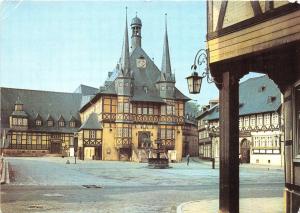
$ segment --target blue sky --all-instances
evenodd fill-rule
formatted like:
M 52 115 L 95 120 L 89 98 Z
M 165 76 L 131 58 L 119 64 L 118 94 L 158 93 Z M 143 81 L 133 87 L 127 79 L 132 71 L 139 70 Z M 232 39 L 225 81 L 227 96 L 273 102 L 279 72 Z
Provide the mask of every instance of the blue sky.
M 5 1 L 1 3 L 0 17 L 0 86 L 6 87 L 67 92 L 73 92 L 79 84 L 83 84 L 95 87 L 102 86 L 108 72 L 114 68 L 119 58 L 121 53 L 125 22 L 125 7 L 128 6 L 128 18 L 129 24 L 136 12 L 143 22 L 142 33 L 142 47 L 153 60 L 160 69 L 163 46 L 164 26 L 164 14 L 168 13 L 168 30 L 172 69 L 176 74 L 176 86 L 184 93 L 201 104 L 206 104 L 209 99 L 218 97 L 218 91 L 213 84 L 204 83 L 201 93 L 197 95 L 189 95 L 185 78 L 190 74 L 190 68 L 197 50 L 206 46 L 205 40 L 206 28 L 206 6 L 204 1 L 126 1 L 25 1 Z

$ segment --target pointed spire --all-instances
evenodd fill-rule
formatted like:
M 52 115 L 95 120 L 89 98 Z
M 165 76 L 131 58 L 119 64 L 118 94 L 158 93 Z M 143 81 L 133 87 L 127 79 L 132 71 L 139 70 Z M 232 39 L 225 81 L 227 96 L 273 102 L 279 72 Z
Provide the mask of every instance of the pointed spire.
M 121 69 L 122 71 L 125 76 L 130 73 L 130 65 L 129 54 L 129 50 L 128 33 L 127 16 L 127 6 L 126 9 L 126 21 L 124 37 L 122 52 L 121 59 Z
M 169 51 L 168 37 L 167 30 L 167 14 L 165 14 L 165 32 L 164 43 L 163 50 L 162 65 L 161 70 L 164 74 L 165 72 L 165 77 L 169 80 L 171 80 L 172 75 L 171 70 L 170 56 Z

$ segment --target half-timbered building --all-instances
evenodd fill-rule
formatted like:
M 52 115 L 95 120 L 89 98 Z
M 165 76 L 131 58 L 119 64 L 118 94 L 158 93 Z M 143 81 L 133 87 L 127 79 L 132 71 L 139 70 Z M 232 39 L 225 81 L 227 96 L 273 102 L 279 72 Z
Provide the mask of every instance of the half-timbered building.
M 285 211 L 290 213 L 299 211 L 300 205 L 300 136 L 300 115 L 299 93 L 300 83 L 300 8 L 299 1 L 207 1 L 207 45 L 209 57 L 209 67 L 220 91 L 220 193 L 219 212 L 239 212 L 239 144 L 234 142 L 239 140 L 239 79 L 249 72 L 257 72 L 267 74 L 277 85 L 283 95 L 284 132 L 285 174 L 285 194 L 286 200 Z
M 281 114 L 281 94 L 279 89 L 272 80 L 270 80 L 266 75 L 261 77 L 251 78 L 240 84 L 239 105 L 239 141 L 235 141 L 239 144 L 239 152 L 241 156 L 241 163 L 246 163 L 284 166 L 283 149 L 283 120 Z M 216 105 L 205 109 L 198 118 L 199 142 L 199 157 L 205 159 L 209 159 L 213 158 L 217 161 L 219 161 L 220 134 L 219 133 L 219 105 Z
M 134 17 L 131 23 L 131 49 L 129 46 L 128 36 L 127 17 L 126 22 L 122 52 L 120 59 L 113 71 L 108 73 L 107 79 L 96 95 L 87 100 L 87 101 L 80 110 L 81 121 L 88 124 L 92 116 L 94 121 L 98 120 L 98 128 L 103 139 L 99 142 L 102 152 L 102 159 L 107 160 L 114 160 L 129 159 L 137 161 L 143 161 L 148 157 L 149 153 L 147 149 L 154 145 L 154 141 L 160 140 L 162 145 L 165 149 L 167 155 L 176 156 L 174 160 L 180 161 L 182 157 L 183 137 L 183 128 L 185 124 L 185 102 L 190 99 L 183 95 L 175 86 L 175 76 L 172 72 L 170 58 L 167 29 L 167 25 L 165 31 L 161 71 L 141 47 L 141 35 L 142 22 L 138 17 Z M 79 131 L 79 139 L 80 149 L 84 150 L 81 157 L 85 159 L 86 149 L 90 149 L 90 141 L 84 141 L 84 131 Z M 89 129 L 87 134 L 90 135 L 94 129 Z
M 123 46 L 120 59 L 112 72 L 108 72 L 106 81 L 99 89 L 82 85 L 78 87 L 74 93 L 65 93 L 5 88 L 1 88 L 1 137 L 6 146 L 4 152 L 8 155 L 36 155 L 55 154 L 69 156 L 74 156 L 74 140 L 78 146 L 77 154 L 80 159 L 146 161 L 150 154 L 151 148 L 158 139 L 165 150 L 165 157 L 169 156 L 174 161 L 180 161 L 183 154 L 183 140 L 193 137 L 192 133 L 196 127 L 191 120 L 185 118 L 185 105 L 189 98 L 182 94 L 175 86 L 175 76 L 171 69 L 171 65 L 167 29 L 165 25 L 165 30 L 162 63 L 161 70 L 157 67 L 141 46 L 141 35 L 142 21 L 137 17 L 132 18 L 131 26 L 131 47 L 129 46 L 127 16 L 126 21 Z M 193 140 L 190 146 L 198 145 L 197 141 Z

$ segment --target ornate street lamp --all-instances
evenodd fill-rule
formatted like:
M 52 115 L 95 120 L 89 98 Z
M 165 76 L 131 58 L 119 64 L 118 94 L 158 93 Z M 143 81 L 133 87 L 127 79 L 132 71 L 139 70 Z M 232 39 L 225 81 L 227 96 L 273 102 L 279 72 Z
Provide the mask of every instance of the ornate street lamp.
M 208 50 L 204 49 L 200 49 L 196 54 L 193 65 L 191 67 L 192 72 L 191 75 L 186 78 L 187 80 L 188 85 L 189 93 L 193 94 L 197 94 L 201 92 L 200 91 L 202 83 L 203 78 L 207 77 L 207 82 L 210 83 L 220 84 L 214 80 L 210 75 L 208 63 Z M 197 69 L 197 65 L 200 66 L 204 64 L 206 64 L 204 71 L 200 77 L 196 69 Z
M 191 76 L 189 76 L 186 78 L 187 80 L 189 92 L 191 94 L 196 94 L 200 93 L 201 86 L 203 77 L 199 76 L 197 72 L 195 71 L 196 72 L 192 72 Z

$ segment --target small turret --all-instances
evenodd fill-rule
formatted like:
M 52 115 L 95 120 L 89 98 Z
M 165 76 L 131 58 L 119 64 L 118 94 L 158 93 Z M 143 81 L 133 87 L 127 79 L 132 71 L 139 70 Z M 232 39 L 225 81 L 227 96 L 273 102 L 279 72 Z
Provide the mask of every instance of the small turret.
M 131 24 L 132 33 L 131 40 L 131 45 L 132 51 L 137 47 L 141 47 L 141 32 L 142 24 L 141 19 L 137 17 L 137 14 L 136 17 L 133 18 Z

